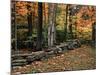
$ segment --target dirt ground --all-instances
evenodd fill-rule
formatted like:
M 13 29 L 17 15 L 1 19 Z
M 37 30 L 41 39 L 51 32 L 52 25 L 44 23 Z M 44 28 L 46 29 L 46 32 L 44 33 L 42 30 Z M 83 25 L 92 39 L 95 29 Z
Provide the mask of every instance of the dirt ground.
M 81 47 L 74 50 L 67 51 L 62 54 L 52 57 L 51 58 L 39 61 L 36 61 L 28 65 L 21 67 L 16 68 L 12 70 L 12 74 L 17 73 L 26 73 L 24 74 L 31 73 L 35 73 L 50 72 L 54 72 L 63 71 L 67 71 L 82 70 L 87 70 L 96 69 L 96 52 L 95 48 L 94 48 L 90 46 L 82 45 Z

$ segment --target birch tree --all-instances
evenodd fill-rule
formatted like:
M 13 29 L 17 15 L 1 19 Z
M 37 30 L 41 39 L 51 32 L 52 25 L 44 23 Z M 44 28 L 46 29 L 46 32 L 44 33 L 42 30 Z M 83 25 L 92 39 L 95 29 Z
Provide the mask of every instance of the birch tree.
M 52 47 L 54 45 L 55 35 L 55 4 L 49 4 L 49 17 L 48 22 L 49 20 L 48 31 L 48 47 Z

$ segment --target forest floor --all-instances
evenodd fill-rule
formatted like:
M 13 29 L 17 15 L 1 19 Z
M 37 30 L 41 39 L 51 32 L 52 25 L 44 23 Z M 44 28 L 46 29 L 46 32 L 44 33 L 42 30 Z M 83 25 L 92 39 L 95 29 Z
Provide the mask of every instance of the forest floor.
M 73 50 L 67 51 L 62 54 L 49 58 L 44 60 L 32 62 L 31 64 L 21 67 L 17 68 L 12 71 L 12 73 L 27 73 L 25 74 L 30 73 L 35 73 L 50 72 L 54 72 L 63 71 L 67 71 L 82 70 L 88 70 L 95 69 L 96 67 L 96 52 L 95 48 L 91 47 L 92 46 L 82 45 L 81 47 Z

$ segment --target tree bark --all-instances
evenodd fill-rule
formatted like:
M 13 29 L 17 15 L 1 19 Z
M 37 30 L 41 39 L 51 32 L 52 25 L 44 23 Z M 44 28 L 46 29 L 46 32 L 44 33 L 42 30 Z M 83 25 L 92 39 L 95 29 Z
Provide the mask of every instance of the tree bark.
M 54 18 L 55 16 L 54 21 L 54 43 L 56 43 L 56 16 L 57 8 L 57 4 L 55 4 L 54 11 Z
M 38 50 L 42 50 L 42 22 L 43 16 L 42 12 L 43 14 L 42 9 L 42 3 L 38 3 L 38 19 L 37 32 L 37 44 L 36 49 Z
M 32 28 L 33 30 L 32 25 L 32 10 L 31 6 L 27 5 L 27 8 L 29 12 L 28 13 L 27 19 L 28 23 L 28 37 L 31 41 L 32 37 L 31 39 L 32 35 Z M 33 44 L 31 42 L 27 42 L 29 43 L 29 46 L 28 47 L 32 49 L 33 48 Z
M 51 28 L 52 26 L 51 31 L 52 29 L 51 34 L 51 46 L 53 46 L 55 41 L 55 19 L 56 15 L 55 17 L 56 13 L 55 14 L 56 10 L 55 12 L 56 7 L 55 9 L 56 4 L 53 4 L 53 10 L 52 14 L 53 12 L 52 20 L 52 24 Z
M 27 5 L 28 13 L 27 19 L 28 23 L 28 30 L 29 28 L 28 32 L 28 36 L 32 36 L 32 13 L 31 6 Z M 30 3 L 29 2 L 29 4 L 30 4 Z
M 12 3 L 11 12 L 12 12 L 11 15 L 11 25 L 12 23 L 11 28 L 11 33 L 12 45 L 12 49 L 17 50 L 17 40 L 16 33 L 17 35 L 16 31 L 17 32 L 16 28 L 17 30 L 16 25 L 16 13 L 15 15 L 16 9 L 16 2 L 14 1 L 10 1 L 12 2 L 11 5 Z
M 49 17 L 48 22 L 49 20 L 48 31 L 48 47 L 52 47 L 54 45 L 55 35 L 54 37 L 55 33 L 55 5 L 53 4 L 49 4 Z
M 66 21 L 64 29 L 65 27 L 65 40 L 67 40 L 68 32 L 67 31 L 68 19 L 68 13 L 69 9 L 68 11 L 68 5 L 66 5 Z
M 28 36 L 32 36 L 32 12 L 28 15 L 27 20 L 28 18 L 28 27 L 29 31 L 28 32 Z
M 51 32 L 52 20 L 52 10 L 51 12 L 52 8 L 51 10 L 52 6 L 53 5 L 49 4 L 49 8 L 48 9 L 49 13 L 48 18 L 48 47 L 51 47 Z
M 70 34 L 70 38 L 73 39 L 73 33 L 72 28 L 72 24 L 70 24 L 69 27 Z
M 96 39 L 96 30 L 95 27 L 96 29 L 95 25 L 96 26 L 94 22 L 92 25 L 92 41 L 95 41 Z

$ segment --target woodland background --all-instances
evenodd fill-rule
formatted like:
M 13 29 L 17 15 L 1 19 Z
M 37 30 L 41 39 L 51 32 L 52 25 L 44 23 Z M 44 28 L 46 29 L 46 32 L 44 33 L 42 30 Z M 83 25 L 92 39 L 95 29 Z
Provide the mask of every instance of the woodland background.
M 96 19 L 96 15 L 95 10 L 96 12 L 96 7 L 94 6 L 79 5 L 63 4 L 55 4 L 41 3 L 40 6 L 38 4 L 38 2 L 28 2 L 16 1 L 16 2 L 12 4 L 12 36 L 13 40 L 17 39 L 20 40 L 26 40 L 28 38 L 34 38 L 33 41 L 36 40 L 36 37 L 42 36 L 42 42 L 43 42 L 45 46 L 53 46 L 54 43 L 60 43 L 66 41 L 68 39 L 78 39 L 82 41 L 84 40 L 86 41 L 91 40 L 95 40 L 95 31 Z M 39 14 L 43 16 L 42 17 L 42 19 L 38 20 L 38 17 L 41 17 Z M 40 7 L 40 11 L 37 10 L 39 9 L 38 7 Z M 41 39 L 40 40 L 41 42 Z
M 44 61 L 36 61 L 31 64 L 32 65 L 24 66 L 24 67 L 13 70 L 14 72 L 21 71 L 22 73 L 45 72 L 59 71 L 74 70 L 93 69 L 97 68 L 96 67 L 96 56 L 95 52 L 96 38 L 96 6 L 81 5 L 73 4 L 64 4 L 48 3 L 34 2 L 16 1 L 12 1 L 11 8 L 12 13 L 11 14 L 11 34 L 12 38 L 11 39 L 12 47 L 12 51 L 21 51 L 21 50 L 34 52 L 39 51 L 46 51 L 44 50 L 57 46 L 55 45 L 59 45 L 62 43 L 66 43 L 67 41 L 77 39 L 82 45 L 81 47 L 72 51 L 63 53 L 59 56 L 55 56 L 52 58 L 48 59 Z M 73 46 L 71 45 L 70 45 L 71 48 Z

